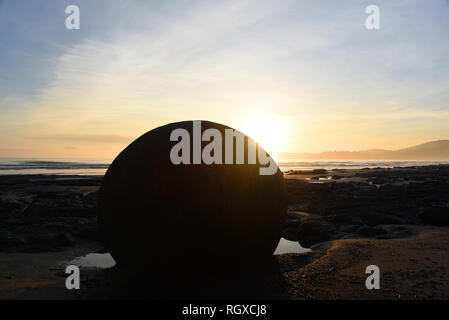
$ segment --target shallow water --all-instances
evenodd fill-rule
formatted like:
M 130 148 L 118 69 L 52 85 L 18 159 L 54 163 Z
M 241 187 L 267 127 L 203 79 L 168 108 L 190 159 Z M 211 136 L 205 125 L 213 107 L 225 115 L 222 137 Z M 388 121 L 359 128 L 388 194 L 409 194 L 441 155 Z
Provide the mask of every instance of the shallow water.
M 78 257 L 71 261 L 66 264 L 69 265 L 75 265 L 79 267 L 90 268 L 100 268 L 105 269 L 113 267 L 116 263 L 112 256 L 108 253 L 91 253 L 84 256 Z
M 68 262 L 67 265 L 75 265 L 79 267 L 88 268 L 99 268 L 103 269 L 112 268 L 116 263 L 112 256 L 108 253 L 91 253 L 86 255 L 76 258 Z M 281 238 L 277 248 L 274 253 L 275 255 L 279 254 L 292 253 L 301 253 L 310 252 L 311 249 L 301 247 L 298 242 L 288 240 Z
M 110 160 L 87 159 L 31 159 L 9 158 L 0 158 L 0 175 L 32 174 L 71 175 L 104 175 L 111 162 Z
M 356 160 L 341 161 L 323 160 L 319 161 L 309 160 L 302 161 L 288 160 L 279 160 L 277 163 L 282 172 L 290 170 L 303 170 L 324 169 L 328 170 L 337 169 L 352 169 L 375 168 L 388 168 L 399 167 L 422 166 L 445 164 L 449 164 L 449 161 L 416 161 L 412 160 L 394 161 L 385 160 L 387 161 L 372 160 L 368 161 Z
M 302 253 L 309 252 L 312 250 L 308 248 L 303 248 L 298 242 L 294 241 L 287 240 L 283 238 L 281 238 L 277 248 L 276 249 L 274 253 L 275 255 L 279 254 L 292 253 Z
M 111 162 L 111 159 L 34 159 L 12 158 L 0 158 L 0 175 L 23 174 L 48 174 L 71 175 L 104 175 Z M 303 161 L 285 160 L 278 160 L 278 167 L 284 172 L 289 170 L 338 169 L 350 169 L 373 168 L 379 167 L 384 168 L 398 167 L 419 166 L 442 164 L 448 164 L 449 161 L 324 161 L 319 161 L 307 160 Z

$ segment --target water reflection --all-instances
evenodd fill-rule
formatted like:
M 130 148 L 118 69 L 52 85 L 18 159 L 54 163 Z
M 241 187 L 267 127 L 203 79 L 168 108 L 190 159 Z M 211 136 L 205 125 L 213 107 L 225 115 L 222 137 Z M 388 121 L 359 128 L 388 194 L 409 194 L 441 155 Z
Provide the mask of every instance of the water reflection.
M 295 253 L 304 253 L 309 252 L 312 250 L 308 248 L 303 248 L 298 242 L 294 241 L 287 240 L 283 238 L 281 238 L 277 248 L 276 249 L 274 253 L 276 256 L 276 254 Z
M 114 267 L 116 263 L 111 254 L 107 253 L 92 253 L 76 258 L 75 259 L 67 263 L 67 265 L 75 265 L 79 267 L 88 268 L 98 268 L 105 269 Z M 304 253 L 312 251 L 308 248 L 303 248 L 299 243 L 295 241 L 291 241 L 281 238 L 277 248 L 274 253 L 275 255 L 279 254 L 292 253 Z
M 104 269 L 113 267 L 116 263 L 112 256 L 108 253 L 91 253 L 77 258 L 76 258 L 68 263 L 70 265 L 75 265 L 79 267 L 90 268 L 102 268 Z

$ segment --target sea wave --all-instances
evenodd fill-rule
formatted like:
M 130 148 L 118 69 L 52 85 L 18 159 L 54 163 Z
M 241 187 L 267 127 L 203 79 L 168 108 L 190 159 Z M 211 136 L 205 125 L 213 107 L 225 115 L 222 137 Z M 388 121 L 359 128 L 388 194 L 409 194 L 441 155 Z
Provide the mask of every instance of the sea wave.
M 85 160 L 73 159 L 69 160 L 37 159 L 0 159 L 0 175 L 17 174 L 64 174 L 101 175 L 105 173 L 111 162 L 110 160 Z M 443 164 L 449 164 L 449 161 L 289 161 L 281 160 L 277 162 L 282 171 L 295 170 L 330 169 L 350 169 L 373 168 L 379 167 L 382 168 L 397 167 L 420 166 Z
M 25 159 L 0 159 L 0 174 L 4 175 L 11 174 L 78 174 L 99 175 L 104 174 L 111 163 L 107 161 L 95 160 L 47 160 L 35 159 L 31 160 Z
M 400 167 L 423 166 L 443 164 L 449 164 L 449 161 L 379 161 L 286 161 L 280 160 L 278 164 L 282 171 L 292 170 L 313 169 L 350 169 L 373 168 L 387 168 Z

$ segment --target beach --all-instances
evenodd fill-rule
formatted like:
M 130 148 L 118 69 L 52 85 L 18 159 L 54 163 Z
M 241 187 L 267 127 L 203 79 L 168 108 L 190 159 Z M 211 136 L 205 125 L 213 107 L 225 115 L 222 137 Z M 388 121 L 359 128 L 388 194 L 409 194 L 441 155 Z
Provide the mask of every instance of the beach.
M 300 244 L 305 248 L 312 248 L 311 252 L 276 254 L 267 266 L 259 266 L 246 281 L 228 285 L 225 296 L 220 290 L 206 294 L 208 298 L 234 297 L 280 299 L 449 299 L 448 245 L 449 241 L 448 213 L 449 165 L 380 168 L 287 170 L 284 175 L 288 198 L 288 216 L 282 237 Z M 0 175 L 0 299 L 97 299 L 120 298 L 179 298 L 184 293 L 172 288 L 166 292 L 154 291 L 139 292 L 125 286 L 127 279 L 121 278 L 118 268 L 81 267 L 82 290 L 66 290 L 65 285 L 65 266 L 76 258 L 93 253 L 106 254 L 107 250 L 99 236 L 97 222 L 97 193 L 102 180 L 102 175 L 67 175 L 24 174 L 22 175 Z M 378 265 L 380 270 L 380 290 L 368 290 L 365 285 L 367 265 Z

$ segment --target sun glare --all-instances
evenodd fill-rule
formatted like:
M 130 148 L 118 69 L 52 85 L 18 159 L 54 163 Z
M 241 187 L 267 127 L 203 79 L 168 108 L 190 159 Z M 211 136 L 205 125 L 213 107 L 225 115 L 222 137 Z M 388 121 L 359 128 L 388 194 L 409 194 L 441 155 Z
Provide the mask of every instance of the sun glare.
M 271 114 L 265 114 L 261 115 L 257 115 L 245 121 L 242 126 L 242 132 L 253 139 L 267 151 L 274 160 L 278 161 L 278 153 L 283 143 L 283 140 L 285 136 L 286 124 L 281 117 Z

